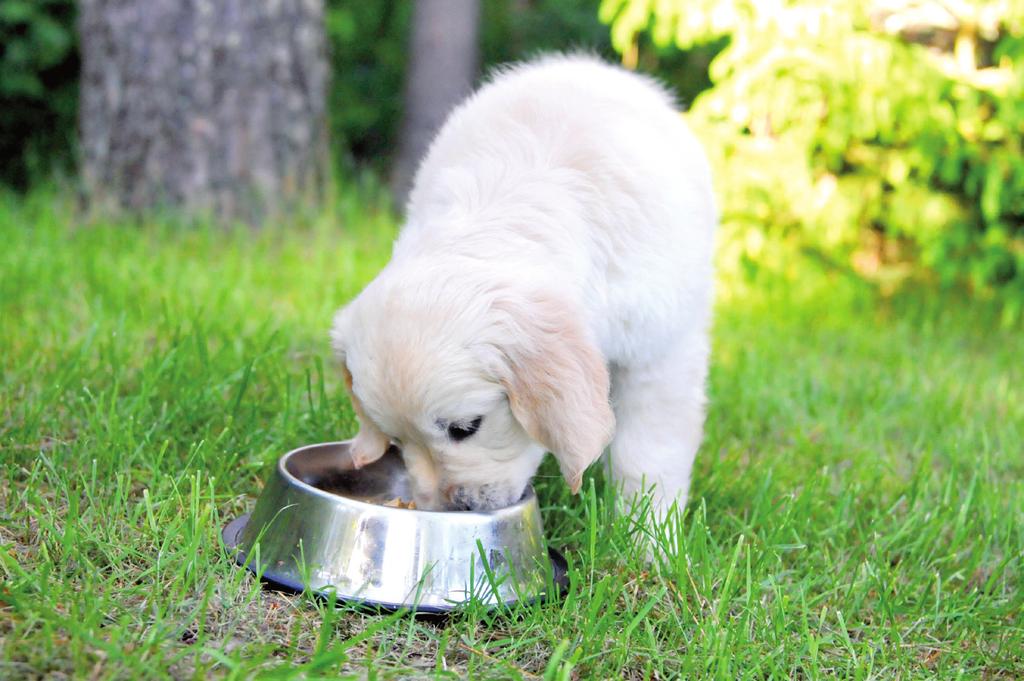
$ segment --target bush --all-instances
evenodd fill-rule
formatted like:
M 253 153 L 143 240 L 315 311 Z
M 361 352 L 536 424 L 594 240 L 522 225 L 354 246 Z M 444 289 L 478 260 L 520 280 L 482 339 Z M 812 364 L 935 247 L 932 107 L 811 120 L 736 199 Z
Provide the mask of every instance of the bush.
M 603 0 L 600 16 L 611 25 L 615 48 L 626 52 L 638 35 L 648 35 L 657 46 L 687 49 L 727 37 L 730 43 L 711 63 L 712 87 L 697 98 L 690 116 L 714 159 L 723 203 L 724 259 L 756 267 L 772 243 L 788 240 L 833 262 L 846 262 L 862 276 L 891 288 L 911 277 L 968 284 L 977 294 L 998 293 L 1004 300 L 1008 318 L 1024 313 L 1024 5 L 986 1 L 962 5 L 953 15 L 945 4 L 811 0 L 778 4 L 745 0 L 654 3 L 641 0 Z
M 331 138 L 337 157 L 344 167 L 358 160 L 374 163 L 388 156 L 396 144 L 401 111 L 409 25 L 411 16 L 412 3 L 375 0 L 354 3 L 343 0 L 328 0 L 325 9 L 325 26 L 330 49 L 331 73 L 328 100 Z
M 75 7 L 73 0 L 0 0 L 0 115 L 0 156 L 4 161 L 0 168 L 0 183 L 23 187 L 34 177 L 47 174 L 57 166 L 69 166 L 73 160 L 77 104 L 78 60 L 74 25 Z
M 401 118 L 412 3 L 376 0 L 354 3 L 343 0 L 326 0 L 326 30 L 331 51 L 332 83 L 330 97 L 331 136 L 342 165 L 367 164 L 383 170 L 396 148 Z M 612 55 L 607 29 L 598 20 L 591 0 L 529 0 L 525 2 L 482 2 L 480 53 L 483 70 L 545 50 L 581 48 Z M 572 44 L 567 43 L 566 36 L 572 36 Z

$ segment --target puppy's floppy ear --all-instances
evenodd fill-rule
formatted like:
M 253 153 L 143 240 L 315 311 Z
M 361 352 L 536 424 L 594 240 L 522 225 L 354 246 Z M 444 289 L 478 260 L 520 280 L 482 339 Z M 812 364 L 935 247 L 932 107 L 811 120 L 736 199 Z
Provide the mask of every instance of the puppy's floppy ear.
M 359 431 L 351 444 L 350 453 L 354 466 L 358 469 L 379 459 L 390 448 L 390 439 L 378 429 L 374 423 L 366 415 L 364 409 L 353 388 L 353 379 L 348 367 L 344 342 L 345 324 L 344 310 L 336 316 L 331 332 L 332 344 L 339 359 L 346 388 L 359 424 Z
M 498 375 L 507 392 L 513 414 L 532 438 L 556 456 L 562 473 L 574 494 L 579 491 L 585 469 L 601 456 L 614 431 L 614 416 L 609 404 L 609 374 L 603 357 L 591 339 L 578 312 L 565 302 L 547 294 L 541 293 L 526 297 L 510 296 L 494 302 L 494 309 L 503 317 L 503 337 L 494 342 L 504 357 L 504 371 Z

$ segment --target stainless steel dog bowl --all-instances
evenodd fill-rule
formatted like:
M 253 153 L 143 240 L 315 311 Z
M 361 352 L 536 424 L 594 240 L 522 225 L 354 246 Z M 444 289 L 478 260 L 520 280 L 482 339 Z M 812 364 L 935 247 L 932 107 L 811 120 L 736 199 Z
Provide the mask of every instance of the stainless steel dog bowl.
M 299 591 L 306 588 L 323 595 L 333 591 L 336 599 L 389 609 L 410 609 L 422 612 L 446 612 L 473 599 L 492 606 L 542 598 L 566 586 L 565 560 L 545 546 L 540 512 L 532 487 L 515 505 L 492 512 L 435 512 L 383 506 L 384 501 L 397 498 L 411 500 L 409 479 L 399 452 L 393 448 L 374 463 L 356 471 L 349 454 L 349 441 L 302 446 L 280 458 L 252 512 L 227 524 L 221 536 L 238 561 L 275 587 Z

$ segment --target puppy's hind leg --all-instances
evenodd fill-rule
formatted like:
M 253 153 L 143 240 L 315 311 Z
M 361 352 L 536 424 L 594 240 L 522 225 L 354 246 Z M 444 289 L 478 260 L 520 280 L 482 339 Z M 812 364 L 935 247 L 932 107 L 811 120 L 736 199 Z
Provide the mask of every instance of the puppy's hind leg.
M 695 333 L 681 340 L 659 359 L 646 365 L 616 369 L 612 381 L 612 398 L 616 419 L 616 433 L 611 446 L 608 468 L 626 506 L 637 499 L 639 494 L 651 492 L 650 507 L 654 521 L 664 521 L 675 503 L 681 513 L 686 503 L 694 459 L 702 438 L 705 412 L 705 387 L 709 349 L 706 335 Z

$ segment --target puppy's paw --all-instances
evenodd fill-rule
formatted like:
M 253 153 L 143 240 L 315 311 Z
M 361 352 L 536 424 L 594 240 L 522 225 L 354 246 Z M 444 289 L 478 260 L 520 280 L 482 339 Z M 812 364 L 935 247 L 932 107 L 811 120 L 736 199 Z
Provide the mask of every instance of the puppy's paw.
M 361 428 L 351 445 L 350 454 L 354 467 L 359 469 L 376 461 L 381 458 L 390 446 L 390 440 L 375 429 Z

